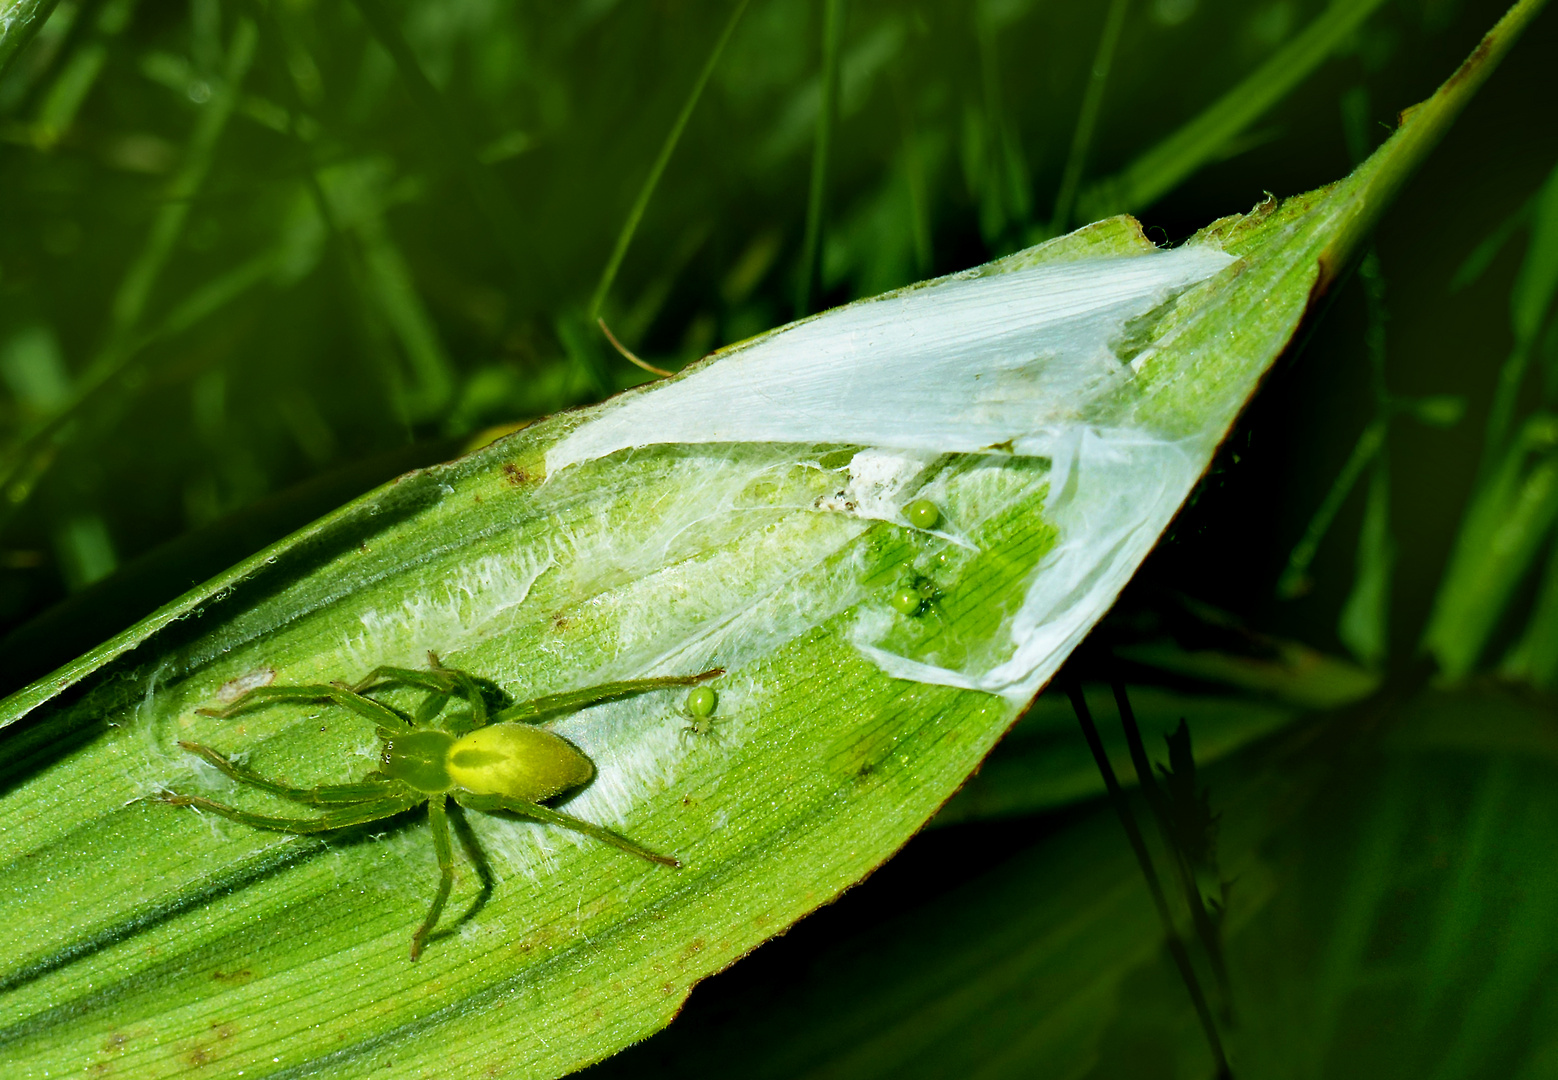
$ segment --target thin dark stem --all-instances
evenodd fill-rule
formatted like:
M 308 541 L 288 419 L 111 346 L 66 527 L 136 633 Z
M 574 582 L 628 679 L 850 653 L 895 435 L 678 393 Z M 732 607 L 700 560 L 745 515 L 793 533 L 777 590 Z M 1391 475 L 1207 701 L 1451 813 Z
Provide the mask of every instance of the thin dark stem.
M 828 161 L 833 132 L 838 92 L 841 44 L 844 21 L 844 0 L 824 0 L 822 82 L 801 258 L 798 270 L 795 317 L 800 318 L 810 313 L 813 287 L 817 276 L 821 228 L 824 210 Z
M 1232 1076 L 1213 1017 L 1183 941 L 1178 934 L 1163 890 L 1144 839 L 1110 762 L 1078 681 L 1072 681 L 1065 688 L 1107 791 L 1138 862 L 1164 929 L 1168 950 L 1182 977 L 1212 1052 L 1220 1080 L 1231 1080 Z
M 1117 45 L 1124 22 L 1129 0 L 1113 0 L 1107 14 L 1081 107 L 1061 183 L 1058 190 L 1050 224 L 1051 232 L 1057 234 L 1065 231 L 1070 221 L 1077 192 L 1096 125 Z
M 1133 765 L 1141 788 L 1154 815 L 1161 839 L 1173 857 L 1173 862 L 1196 932 L 1205 950 L 1225 1006 L 1230 1002 L 1229 981 L 1219 932 L 1212 920 L 1196 882 L 1188 854 L 1174 831 L 1167 799 L 1158 783 L 1146 753 L 1143 740 L 1123 682 L 1114 677 L 1111 684 Z
M 588 312 L 590 319 L 598 319 L 605 301 L 638 226 L 662 175 L 731 35 L 745 10 L 748 0 L 738 0 L 668 134 L 629 212 L 593 294 Z

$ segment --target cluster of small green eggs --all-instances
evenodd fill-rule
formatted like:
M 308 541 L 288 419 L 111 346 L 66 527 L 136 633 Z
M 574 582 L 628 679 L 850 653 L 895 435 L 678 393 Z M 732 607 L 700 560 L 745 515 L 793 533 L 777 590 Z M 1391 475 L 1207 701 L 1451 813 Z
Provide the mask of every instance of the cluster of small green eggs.
M 896 589 L 888 601 L 892 607 L 902 614 L 911 616 L 920 614 L 926 605 L 938 593 L 935 584 L 927 579 L 919 579 L 914 582 Z M 935 528 L 941 519 L 940 509 L 928 499 L 917 499 L 904 508 L 905 517 L 915 529 L 926 530 Z

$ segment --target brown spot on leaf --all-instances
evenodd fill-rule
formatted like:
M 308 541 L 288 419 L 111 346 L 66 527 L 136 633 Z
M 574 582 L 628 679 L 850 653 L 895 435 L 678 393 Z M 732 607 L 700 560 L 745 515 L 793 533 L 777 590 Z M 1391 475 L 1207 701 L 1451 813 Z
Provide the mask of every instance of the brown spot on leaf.
M 1440 92 L 1451 89 L 1472 75 L 1480 67 L 1485 63 L 1493 48 L 1494 42 L 1492 33 L 1484 36 L 1475 49 L 1445 83 Z
M 208 1050 L 197 1045 L 188 1055 L 187 1059 L 192 1066 L 202 1066 L 212 1060 L 212 1055 Z
M 130 1035 L 120 1032 L 116 1032 L 109 1035 L 105 1041 L 103 1049 L 107 1052 L 116 1052 L 122 1050 L 124 1046 L 130 1041 Z
M 502 467 L 503 474 L 510 485 L 517 487 L 530 483 L 534 479 L 524 468 L 513 462 L 505 462 Z
M 251 969 L 242 969 L 237 971 L 228 971 L 214 970 L 211 976 L 213 980 L 232 985 L 240 985 L 249 981 L 253 976 Z

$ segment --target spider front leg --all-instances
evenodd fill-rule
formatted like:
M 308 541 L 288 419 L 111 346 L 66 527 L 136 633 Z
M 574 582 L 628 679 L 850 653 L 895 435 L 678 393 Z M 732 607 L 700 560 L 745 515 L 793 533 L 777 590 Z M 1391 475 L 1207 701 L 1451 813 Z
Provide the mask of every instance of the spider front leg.
M 233 761 L 211 747 L 191 742 L 179 741 L 180 747 L 204 759 L 233 780 L 306 805 L 321 806 L 359 803 L 400 793 L 400 785 L 384 780 L 379 781 L 369 780 L 355 784 L 325 785 L 303 788 L 268 779 L 248 768 Z
M 440 875 L 439 886 L 426 917 L 413 936 L 410 957 L 414 963 L 421 954 L 428 936 L 437 924 L 452 888 L 453 880 L 453 860 L 446 806 L 446 795 L 439 794 L 428 798 L 430 823 Z
M 296 686 L 274 686 L 257 688 L 248 692 L 226 707 L 218 709 L 204 708 L 195 710 L 201 715 L 219 718 L 226 718 L 274 704 L 332 702 L 357 713 L 383 727 L 403 729 L 409 726 L 405 718 L 388 707 L 347 687 L 328 684 L 305 684 Z
M 586 835 L 651 862 L 677 869 L 682 865 L 677 859 L 650 851 L 616 832 L 536 803 L 500 795 L 477 795 L 461 792 L 452 796 L 462 807 L 485 812 L 506 811 L 542 823 L 556 826 Z
M 515 704 L 501 710 L 493 718 L 497 721 L 529 722 L 554 713 L 572 712 L 589 706 L 656 690 L 695 685 L 724 674 L 724 668 L 715 668 L 692 676 L 668 676 L 611 682 L 581 689 L 537 698 Z
M 185 806 L 208 811 L 252 827 L 293 834 L 313 834 L 343 829 L 392 817 L 411 809 L 427 799 L 419 793 L 370 799 L 354 804 L 349 804 L 315 818 L 286 818 L 255 814 L 202 797 L 166 792 L 156 796 L 162 801 L 175 806 Z

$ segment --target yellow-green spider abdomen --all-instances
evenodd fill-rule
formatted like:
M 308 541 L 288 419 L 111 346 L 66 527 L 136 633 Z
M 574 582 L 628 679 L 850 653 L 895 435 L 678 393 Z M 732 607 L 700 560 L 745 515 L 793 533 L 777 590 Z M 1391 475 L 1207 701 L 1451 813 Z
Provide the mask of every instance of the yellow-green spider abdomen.
M 480 795 L 498 795 L 530 802 L 540 802 L 584 784 L 594 777 L 592 761 L 565 739 L 546 730 L 522 723 L 504 722 L 480 728 L 458 737 L 431 728 L 395 733 L 384 740 L 381 772 L 426 794 L 440 794 L 458 790 Z
M 499 795 L 538 803 L 589 782 L 594 776 L 593 762 L 567 740 L 547 730 L 521 723 L 503 722 L 479 728 L 456 739 L 446 758 L 447 773 L 454 786 L 478 795 Z

